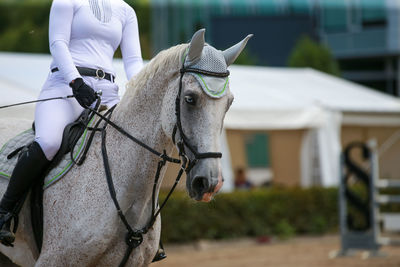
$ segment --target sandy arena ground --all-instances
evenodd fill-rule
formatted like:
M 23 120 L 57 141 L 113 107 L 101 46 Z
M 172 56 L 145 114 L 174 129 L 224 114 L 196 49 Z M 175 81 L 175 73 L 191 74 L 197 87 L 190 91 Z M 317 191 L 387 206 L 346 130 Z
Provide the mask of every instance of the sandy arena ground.
M 189 245 L 166 245 L 167 258 L 160 262 L 152 264 L 153 267 L 178 267 L 183 266 L 194 267 L 198 266 L 205 267 L 256 267 L 260 266 L 283 267 L 354 267 L 400 267 L 400 247 L 384 247 L 380 250 L 388 256 L 383 257 L 362 259 L 363 253 L 359 252 L 354 257 L 336 258 L 331 259 L 329 256 L 332 251 L 337 251 L 340 247 L 340 240 L 338 236 L 326 236 L 324 237 L 304 237 L 294 238 L 287 241 L 276 241 L 261 244 L 253 240 L 242 240 L 234 242 L 217 242 L 201 241 L 195 244 Z

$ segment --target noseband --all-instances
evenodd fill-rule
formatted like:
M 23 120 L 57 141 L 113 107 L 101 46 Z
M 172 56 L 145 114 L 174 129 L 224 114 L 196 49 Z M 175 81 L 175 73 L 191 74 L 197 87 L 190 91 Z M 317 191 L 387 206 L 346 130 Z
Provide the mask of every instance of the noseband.
M 93 138 L 95 132 L 101 132 L 102 136 L 102 150 L 103 160 L 107 182 L 110 194 L 117 211 L 118 215 L 123 223 L 127 230 L 125 240 L 127 247 L 124 257 L 119 265 L 121 267 L 125 266 L 133 249 L 138 247 L 143 242 L 143 235 L 147 233 L 153 226 L 158 216 L 176 187 L 184 171 L 188 174 L 199 160 L 209 158 L 221 158 L 223 153 L 217 152 L 209 152 L 201 153 L 190 143 L 188 138 L 184 133 L 181 122 L 181 110 L 180 106 L 182 90 L 182 80 L 185 73 L 194 73 L 217 77 L 225 77 L 229 76 L 229 71 L 222 73 L 211 72 L 204 70 L 192 68 L 185 68 L 184 64 L 180 70 L 179 90 L 175 102 L 176 123 L 174 127 L 172 137 L 174 144 L 176 143 L 178 150 L 181 160 L 167 156 L 165 149 L 162 153 L 157 151 L 131 135 L 121 127 L 110 120 L 112 113 L 116 106 L 112 107 L 105 115 L 100 114 L 96 109 L 88 108 L 100 118 L 94 128 L 87 128 L 93 132 L 89 139 L 89 144 Z M 128 138 L 147 150 L 160 158 L 154 180 L 152 196 L 152 208 L 151 217 L 146 226 L 138 230 L 131 227 L 126 218 L 118 202 L 115 190 L 106 147 L 106 126 L 109 125 Z M 161 171 L 167 162 L 182 164 L 174 184 L 171 188 L 165 199 L 156 212 L 156 189 L 158 184 Z M 194 156 L 194 159 L 190 159 L 185 152 L 185 146 L 189 149 Z M 77 164 L 82 164 L 87 152 L 87 148 L 81 159 Z M 180 139 L 177 143 L 175 142 L 176 132 L 179 132 Z M 103 127 L 99 127 L 102 121 L 104 121 Z

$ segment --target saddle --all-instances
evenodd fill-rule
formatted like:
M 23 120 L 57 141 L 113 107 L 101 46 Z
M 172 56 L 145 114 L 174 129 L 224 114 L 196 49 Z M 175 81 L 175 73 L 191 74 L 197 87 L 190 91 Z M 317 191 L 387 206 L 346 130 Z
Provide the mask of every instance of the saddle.
M 31 189 L 30 199 L 31 217 L 32 227 L 35 239 L 39 252 L 41 251 L 43 239 L 43 193 L 46 188 L 58 181 L 72 168 L 82 151 L 84 151 L 85 145 L 89 145 L 91 144 L 86 142 L 87 136 L 87 128 L 91 123 L 90 110 L 84 110 L 83 112 L 76 121 L 67 125 L 64 130 L 61 147 L 50 164 L 48 171 L 49 173 L 54 169 L 59 169 L 63 168 L 56 176 L 50 175 L 44 176 L 42 181 L 33 185 Z M 77 147 L 75 154 L 74 152 L 76 145 Z
M 43 239 L 43 191 L 61 179 L 77 163 L 79 166 L 84 161 L 92 140 L 94 131 L 89 137 L 88 129 L 97 123 L 89 109 L 85 110 L 76 121 L 66 126 L 63 132 L 62 144 L 59 150 L 50 164 L 49 168 L 45 172 L 41 181 L 32 186 L 31 191 L 30 198 L 31 220 L 34 237 L 39 252 L 41 251 Z M 34 140 L 35 134 L 35 124 L 33 123 L 31 128 L 21 133 L 7 142 L 0 150 L 0 178 L 9 180 L 13 169 L 18 159 L 19 152 L 29 145 Z M 159 248 L 153 260 L 153 262 L 165 259 L 166 255 L 160 239 Z M 25 200 L 26 199 L 22 199 L 19 204 L 19 209 L 21 209 Z M 107 107 L 100 106 L 99 111 L 104 111 Z M 14 226 L 15 231 L 18 223 L 17 221 Z
M 88 132 L 87 128 L 94 124 L 94 119 L 89 110 L 84 110 L 76 121 L 67 125 L 63 132 L 62 145 L 52 161 L 49 167 L 43 175 L 43 179 L 31 187 L 30 202 L 32 227 L 36 243 L 39 250 L 41 251 L 43 230 L 43 191 L 61 179 L 74 165 L 79 158 L 82 161 L 90 145 Z M 12 171 L 18 160 L 18 154 L 35 139 L 35 124 L 33 123 L 31 128 L 21 133 L 10 140 L 0 149 L 0 177 L 4 179 L 10 179 Z M 19 205 L 21 209 L 25 199 L 22 199 Z
M 86 126 L 90 126 L 93 124 L 93 120 L 89 121 L 89 111 L 84 111 L 76 121 L 66 126 L 63 133 L 63 138 L 61 146 L 58 152 L 52 161 L 45 175 L 44 190 L 62 178 L 70 169 L 73 165 L 74 161 L 80 157 L 84 150 L 87 143 L 88 136 Z M 19 134 L 8 141 L 0 150 L 0 178 L 9 179 L 16 163 L 18 160 L 18 153 L 32 142 L 33 142 L 35 134 L 35 125 L 33 124 L 31 129 L 29 129 Z M 70 152 L 71 155 L 66 155 Z

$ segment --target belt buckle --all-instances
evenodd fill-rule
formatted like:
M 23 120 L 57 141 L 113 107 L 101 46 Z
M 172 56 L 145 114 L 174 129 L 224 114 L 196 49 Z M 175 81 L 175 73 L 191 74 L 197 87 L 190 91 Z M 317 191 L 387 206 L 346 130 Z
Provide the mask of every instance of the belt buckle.
M 104 79 L 106 74 L 103 70 L 100 69 L 96 69 L 96 78 L 100 79 Z

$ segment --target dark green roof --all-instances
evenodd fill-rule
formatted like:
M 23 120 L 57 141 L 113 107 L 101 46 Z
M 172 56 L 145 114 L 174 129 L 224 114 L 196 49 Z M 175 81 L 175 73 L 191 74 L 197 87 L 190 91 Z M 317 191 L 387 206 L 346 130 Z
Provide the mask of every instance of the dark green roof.
M 228 13 L 238 15 L 242 14 L 261 15 L 269 15 L 287 13 L 293 14 L 300 13 L 311 13 L 315 8 L 320 7 L 323 9 L 329 9 L 336 8 L 340 9 L 359 8 L 366 10 L 385 9 L 394 7 L 388 5 L 382 0 L 360 0 L 356 1 L 346 0 L 267 0 L 150 0 L 150 3 L 154 6 L 175 6 L 184 8 L 185 7 L 196 7 L 200 9 L 207 8 L 211 8 L 210 12 L 214 14 L 224 14 Z
M 289 0 L 285 1 L 273 0 L 265 1 L 267 0 L 251 0 L 247 1 L 243 0 L 150 0 L 151 4 L 155 6 L 165 6 L 170 5 L 175 6 L 186 7 L 211 8 L 211 13 L 223 14 L 227 13 L 240 14 L 256 14 L 260 15 L 273 14 L 279 14 L 286 11 L 288 8 L 295 12 L 298 11 L 303 13 L 311 10 L 311 2 L 306 0 Z

